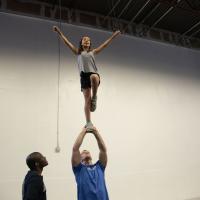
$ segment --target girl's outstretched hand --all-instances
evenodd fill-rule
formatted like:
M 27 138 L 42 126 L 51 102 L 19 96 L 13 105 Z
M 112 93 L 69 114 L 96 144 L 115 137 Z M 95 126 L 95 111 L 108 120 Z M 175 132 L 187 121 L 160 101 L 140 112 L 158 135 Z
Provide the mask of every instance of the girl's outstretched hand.
M 121 34 L 121 32 L 122 31 L 118 30 L 114 32 L 113 35 L 116 36 Z
M 58 32 L 60 32 L 59 28 L 57 26 L 53 26 L 53 31 Z

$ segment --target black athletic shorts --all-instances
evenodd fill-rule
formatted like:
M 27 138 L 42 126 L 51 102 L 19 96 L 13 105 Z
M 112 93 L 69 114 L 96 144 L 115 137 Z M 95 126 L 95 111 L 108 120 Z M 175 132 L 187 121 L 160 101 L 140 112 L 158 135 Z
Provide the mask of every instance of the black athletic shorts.
M 99 86 L 100 84 L 100 77 L 98 73 L 90 72 L 86 73 L 82 71 L 81 70 L 80 76 L 81 90 L 82 91 L 84 89 L 91 88 L 91 84 L 90 77 L 92 74 L 97 74 L 99 77 Z

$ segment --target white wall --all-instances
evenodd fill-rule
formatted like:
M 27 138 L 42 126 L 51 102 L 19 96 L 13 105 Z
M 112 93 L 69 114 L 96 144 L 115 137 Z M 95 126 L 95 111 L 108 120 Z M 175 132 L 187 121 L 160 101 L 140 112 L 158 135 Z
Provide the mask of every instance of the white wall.
M 129 199 L 134 200 L 182 200 L 199 197 L 200 193 L 199 187 L 200 183 L 200 136 L 199 132 L 200 112 L 199 104 L 200 100 L 200 52 L 127 36 L 120 36 L 113 44 L 96 57 L 101 76 L 97 111 L 92 115 L 93 121 L 102 134 L 108 147 L 109 162 L 106 174 L 108 188 L 111 200 Z M 83 110 L 83 98 L 80 90 L 79 77 L 76 62 L 76 57 L 62 44 L 60 99 L 60 136 L 61 150 L 59 154 L 54 153 L 56 142 L 57 84 L 58 56 L 58 48 L 57 37 L 51 30 L 54 22 L 0 13 L 0 117 L 0 156 L 1 160 L 0 181 L 0 200 L 16 200 L 21 199 L 21 184 L 28 169 L 25 164 L 25 158 L 31 151 L 40 151 L 48 158 L 49 166 L 43 171 L 49 200 L 61 199 L 76 199 L 76 187 L 70 163 L 71 149 L 74 141 L 85 122 Z M 73 43 L 77 45 L 80 37 L 86 34 L 92 37 L 93 46 L 97 46 L 108 37 L 110 33 L 97 30 L 69 25 L 64 25 L 63 29 Z M 98 151 L 94 138 L 88 134 L 83 147 L 93 151 L 94 159 L 97 159 Z

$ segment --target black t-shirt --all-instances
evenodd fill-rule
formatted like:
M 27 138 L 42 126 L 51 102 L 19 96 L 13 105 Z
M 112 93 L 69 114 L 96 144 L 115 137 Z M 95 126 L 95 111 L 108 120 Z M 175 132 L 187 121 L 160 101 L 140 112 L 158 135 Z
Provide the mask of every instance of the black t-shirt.
M 22 192 L 22 196 L 23 200 L 46 200 L 46 189 L 43 181 L 43 177 L 40 175 L 38 175 L 36 171 L 28 171 L 27 175 L 25 177 L 23 184 Z

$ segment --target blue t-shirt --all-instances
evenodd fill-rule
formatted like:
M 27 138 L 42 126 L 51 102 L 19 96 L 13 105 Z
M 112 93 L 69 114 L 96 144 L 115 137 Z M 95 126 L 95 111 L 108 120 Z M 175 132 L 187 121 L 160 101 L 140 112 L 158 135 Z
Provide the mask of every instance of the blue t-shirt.
M 85 165 L 81 163 L 77 166 L 72 168 L 76 179 L 78 195 L 78 200 L 109 200 L 109 199 L 106 187 L 104 176 L 105 167 L 99 161 L 95 164 L 91 165 Z

